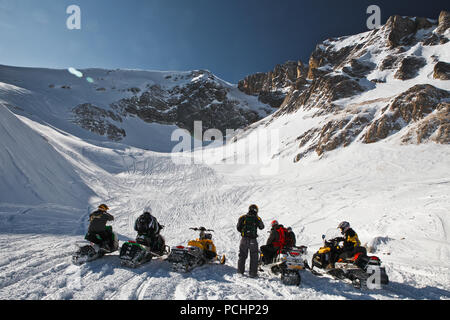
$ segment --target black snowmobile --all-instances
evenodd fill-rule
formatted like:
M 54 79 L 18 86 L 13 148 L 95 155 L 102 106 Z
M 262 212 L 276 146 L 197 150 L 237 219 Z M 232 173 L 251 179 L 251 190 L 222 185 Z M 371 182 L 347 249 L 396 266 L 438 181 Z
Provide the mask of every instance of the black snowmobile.
M 168 255 L 170 251 L 170 247 L 166 246 L 164 237 L 158 234 L 153 242 L 151 240 L 148 236 L 144 235 L 139 235 L 136 239 L 136 241 L 128 241 L 123 244 L 120 251 L 120 255 L 121 265 L 125 267 L 136 268 L 145 263 L 151 261 L 154 257 L 163 259 L 164 257 Z M 163 228 L 165 227 L 161 226 Z
M 299 246 L 301 247 L 286 248 L 280 251 L 280 252 L 277 256 L 272 263 L 266 264 L 263 263 L 262 255 L 260 252 L 259 266 L 260 270 L 270 275 L 279 276 L 281 277 L 281 281 L 284 285 L 291 286 L 299 286 L 301 282 L 301 278 L 300 271 L 306 269 L 310 269 L 306 258 L 307 252 L 307 246 Z
M 337 229 L 330 229 L 327 234 L 322 236 L 325 244 L 313 255 L 312 262 L 311 272 L 316 275 L 320 276 L 326 274 L 332 276 L 333 278 L 350 282 L 355 288 L 362 289 L 381 289 L 382 285 L 389 285 L 389 279 L 385 269 L 382 265 L 381 260 L 375 256 L 369 256 L 363 252 L 357 253 L 352 257 L 347 259 L 340 259 L 333 264 L 332 261 L 332 255 L 336 254 L 340 249 L 341 236 L 337 234 Z M 315 271 L 314 267 L 318 268 L 320 272 Z
M 88 235 L 85 236 L 85 241 L 81 241 L 74 243 L 78 248 L 76 252 L 73 254 L 72 259 L 73 264 L 77 265 L 81 265 L 88 262 L 98 259 L 102 257 L 106 254 L 109 254 L 119 250 L 119 242 L 117 233 L 113 232 L 112 226 L 107 226 L 106 229 L 113 237 L 112 242 L 113 243 L 112 247 L 105 245 L 110 242 L 108 239 L 103 239 L 98 235 L 95 237 L 103 244 L 99 245 L 89 241 Z
M 189 241 L 187 247 L 181 245 L 171 248 L 169 256 L 166 260 L 172 265 L 172 270 L 178 272 L 189 272 L 196 267 L 211 263 L 215 263 L 224 264 L 226 260 L 225 255 L 219 256 L 218 257 L 216 248 L 212 240 L 212 234 L 213 230 L 209 230 L 203 227 L 198 228 L 190 228 L 190 230 L 199 231 L 200 234 L 198 239 Z

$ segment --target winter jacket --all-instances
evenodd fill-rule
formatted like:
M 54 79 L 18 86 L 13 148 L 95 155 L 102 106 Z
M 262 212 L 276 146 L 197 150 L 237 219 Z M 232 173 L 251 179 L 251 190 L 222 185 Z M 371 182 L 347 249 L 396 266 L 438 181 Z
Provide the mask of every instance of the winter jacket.
M 143 214 L 136 220 L 134 228 L 138 233 L 138 235 L 145 235 L 153 237 L 154 236 L 158 235 L 162 227 L 154 216 L 149 215 L 145 215 Z
M 343 242 L 344 240 L 343 249 L 344 251 L 348 251 L 352 250 L 357 247 L 361 246 L 361 243 L 356 232 L 352 229 L 350 227 L 344 234 Z
M 254 214 L 253 214 L 247 213 L 249 214 L 244 215 L 239 218 L 237 226 L 237 230 L 241 233 L 241 236 L 246 238 L 255 239 L 258 237 L 257 233 L 257 229 L 263 230 L 265 226 L 263 222 L 260 217 Z
M 292 231 L 290 232 L 288 232 L 286 236 L 287 236 L 286 246 L 290 248 L 292 248 L 296 246 L 296 237 L 294 232 Z
M 285 246 L 286 246 L 288 238 L 288 233 L 287 229 L 285 229 L 283 225 L 277 225 L 273 227 L 272 228 L 269 237 L 267 241 L 266 245 L 270 245 L 274 247 L 281 248 Z M 281 235 L 284 230 L 284 241 L 281 239 Z
M 90 233 L 100 233 L 105 231 L 106 225 L 108 221 L 113 221 L 114 217 L 110 214 L 109 213 L 99 210 L 90 214 L 89 218 L 90 222 L 89 228 L 88 231 Z

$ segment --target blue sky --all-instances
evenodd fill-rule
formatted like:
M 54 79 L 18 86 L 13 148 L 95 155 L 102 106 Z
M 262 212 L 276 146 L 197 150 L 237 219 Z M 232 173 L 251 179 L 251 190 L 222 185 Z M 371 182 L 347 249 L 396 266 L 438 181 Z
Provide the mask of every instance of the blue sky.
M 316 45 L 327 38 L 353 34 L 367 31 L 366 22 L 367 18 L 366 9 L 371 4 L 380 5 L 383 23 L 393 14 L 429 17 L 436 19 L 442 9 L 449 10 L 448 1 L 420 1 L 406 0 L 384 1 L 348 0 L 336 1 L 262 0 L 78 0 L 0 0 L 0 64 L 22 66 L 58 68 L 87 68 L 91 67 L 157 70 L 181 70 L 208 69 L 225 80 L 235 83 L 249 74 L 272 70 L 275 65 L 290 60 L 300 60 L 307 62 L 312 51 Z M 73 4 L 81 7 L 82 30 L 68 30 L 66 26 L 66 8 Z

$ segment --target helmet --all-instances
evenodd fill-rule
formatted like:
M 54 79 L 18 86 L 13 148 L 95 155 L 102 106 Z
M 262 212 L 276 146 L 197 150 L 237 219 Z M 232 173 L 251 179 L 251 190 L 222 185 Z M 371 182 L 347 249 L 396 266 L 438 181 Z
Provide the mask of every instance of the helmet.
M 147 216 L 151 216 L 151 210 L 149 211 L 147 211 L 143 213 L 143 215 L 149 217 Z
M 271 222 L 271 226 L 273 227 L 279 225 L 278 221 L 276 220 L 275 220 Z
M 107 205 L 103 204 L 102 204 L 97 208 L 102 211 L 106 211 L 110 209 L 109 208 Z
M 345 221 L 343 222 L 342 222 L 338 225 L 338 229 L 341 229 L 341 233 L 344 234 L 346 230 L 347 231 L 350 227 L 350 223 Z
M 252 204 L 249 208 L 249 213 L 257 214 L 259 211 L 259 210 L 258 206 L 253 204 L 253 206 Z

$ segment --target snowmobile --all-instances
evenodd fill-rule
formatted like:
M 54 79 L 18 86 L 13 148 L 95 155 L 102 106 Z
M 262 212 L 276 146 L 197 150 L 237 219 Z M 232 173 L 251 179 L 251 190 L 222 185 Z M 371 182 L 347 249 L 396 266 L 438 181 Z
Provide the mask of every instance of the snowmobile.
M 306 258 L 307 250 L 307 246 L 299 246 L 301 247 L 286 248 L 280 251 L 280 252 L 277 256 L 272 263 L 266 264 L 263 263 L 263 256 L 260 252 L 259 266 L 260 270 L 270 275 L 281 276 L 281 281 L 284 285 L 291 286 L 299 286 L 301 282 L 300 270 L 309 269 L 309 266 Z
M 113 232 L 112 226 L 107 226 L 106 229 L 109 233 L 113 235 L 113 244 L 112 248 L 108 248 L 103 245 L 99 245 L 92 242 L 87 239 L 87 234 L 85 237 L 85 241 L 81 241 L 74 243 L 78 248 L 76 252 L 73 254 L 72 259 L 73 264 L 77 265 L 81 265 L 87 262 L 93 261 L 102 257 L 106 254 L 113 253 L 119 249 L 119 242 L 117 233 Z M 97 239 L 106 244 L 107 240 L 103 239 L 98 235 L 96 235 Z
M 375 256 L 368 256 L 363 252 L 356 253 L 353 257 L 346 259 L 339 259 L 333 266 L 331 259 L 333 253 L 339 252 L 342 239 L 342 235 L 337 235 L 337 229 L 331 229 L 322 237 L 324 241 L 324 245 L 313 255 L 312 262 L 311 272 L 316 275 L 320 276 L 326 274 L 331 276 L 336 279 L 350 282 L 356 289 L 381 289 L 382 285 L 389 285 L 389 279 L 385 269 L 382 265 L 381 260 Z M 314 271 L 314 267 L 317 267 L 321 272 Z
M 123 244 L 120 251 L 120 258 L 122 266 L 132 268 L 136 268 L 146 263 L 151 261 L 154 257 L 162 259 L 170 253 L 170 247 L 166 246 L 164 237 L 158 234 L 156 238 L 156 243 L 151 243 L 150 239 L 145 235 L 139 235 L 136 239 L 136 241 L 128 241 Z
M 203 227 L 197 228 L 189 228 L 190 230 L 199 231 L 200 234 L 198 239 L 189 241 L 187 247 L 181 245 L 170 248 L 170 254 L 166 260 L 171 264 L 172 271 L 179 272 L 190 272 L 196 267 L 211 263 L 225 264 L 226 260 L 225 255 L 219 256 L 217 253 L 216 248 L 212 240 L 212 234 L 209 232 L 214 232 L 213 230 L 209 230 Z

